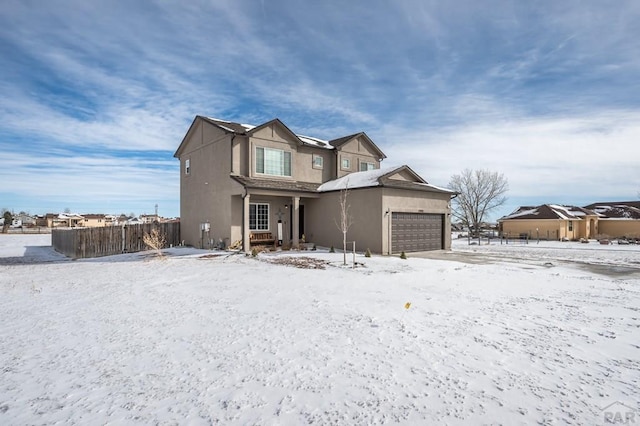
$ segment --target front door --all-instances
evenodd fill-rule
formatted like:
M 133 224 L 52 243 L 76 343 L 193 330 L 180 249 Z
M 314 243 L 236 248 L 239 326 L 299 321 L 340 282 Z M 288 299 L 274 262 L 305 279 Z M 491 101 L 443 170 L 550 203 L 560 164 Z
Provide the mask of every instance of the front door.
M 299 205 L 299 237 L 301 240 L 304 233 L 304 205 Z M 290 214 L 289 227 L 289 234 L 292 240 L 293 238 L 293 206 L 289 205 Z

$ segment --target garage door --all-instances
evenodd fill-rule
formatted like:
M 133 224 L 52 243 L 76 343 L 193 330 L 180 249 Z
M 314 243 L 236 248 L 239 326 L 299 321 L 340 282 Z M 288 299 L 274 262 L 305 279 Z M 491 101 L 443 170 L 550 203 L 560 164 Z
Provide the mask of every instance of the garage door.
M 443 241 L 444 215 L 440 214 L 410 213 L 392 213 L 392 253 L 423 251 L 443 249 Z

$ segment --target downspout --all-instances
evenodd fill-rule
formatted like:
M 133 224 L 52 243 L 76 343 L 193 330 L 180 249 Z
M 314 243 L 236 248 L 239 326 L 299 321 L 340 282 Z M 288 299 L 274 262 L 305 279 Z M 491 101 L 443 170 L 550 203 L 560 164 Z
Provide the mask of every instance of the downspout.
M 244 192 L 242 196 L 242 235 L 241 233 L 242 239 L 242 248 L 243 252 L 246 252 L 246 248 L 244 246 L 245 236 L 245 232 L 248 232 L 245 228 L 245 211 L 244 200 L 246 197 L 248 193 L 246 186 L 243 186 Z

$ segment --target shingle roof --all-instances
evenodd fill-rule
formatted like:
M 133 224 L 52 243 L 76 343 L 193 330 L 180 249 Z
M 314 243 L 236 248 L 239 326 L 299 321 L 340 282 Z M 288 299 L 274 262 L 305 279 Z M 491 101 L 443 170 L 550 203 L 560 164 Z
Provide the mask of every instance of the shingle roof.
M 315 183 L 270 179 L 253 178 L 239 175 L 231 175 L 231 178 L 235 180 L 247 188 L 275 190 L 299 192 L 317 192 L 317 190 L 320 185 Z
M 599 204 L 595 203 L 597 204 L 593 204 L 593 210 L 597 213 L 604 219 L 610 218 L 611 219 L 640 219 L 640 208 L 628 204 L 636 204 L 640 205 L 640 203 L 616 204 L 618 203 L 604 204 Z
M 246 134 L 247 131 L 251 130 L 254 126 L 237 123 L 208 117 L 200 116 L 202 119 L 223 129 L 237 134 Z
M 581 220 L 581 218 L 587 215 L 597 215 L 597 213 L 591 210 L 580 207 L 550 204 L 545 204 L 533 207 L 531 206 L 521 206 L 512 213 L 499 219 L 500 221 L 506 220 L 543 219 Z

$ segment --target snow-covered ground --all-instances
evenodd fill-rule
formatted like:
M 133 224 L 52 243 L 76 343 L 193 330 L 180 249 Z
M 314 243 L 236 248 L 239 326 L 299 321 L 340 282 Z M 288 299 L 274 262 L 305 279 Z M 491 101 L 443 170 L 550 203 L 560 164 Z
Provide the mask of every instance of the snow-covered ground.
M 602 424 L 608 416 L 637 414 L 640 400 L 640 278 L 633 270 L 640 268 L 640 246 L 626 247 L 553 243 L 524 246 L 468 246 L 456 240 L 450 260 L 422 258 L 359 257 L 356 269 L 340 267 L 342 255 L 318 252 L 260 255 L 256 258 L 183 248 L 170 249 L 164 261 L 145 253 L 72 261 L 52 251 L 49 235 L 0 235 L 0 424 L 323 424 Z M 623 272 L 594 271 L 587 267 L 590 263 L 623 268 Z M 325 269 L 305 269 L 272 262 L 296 263 Z

